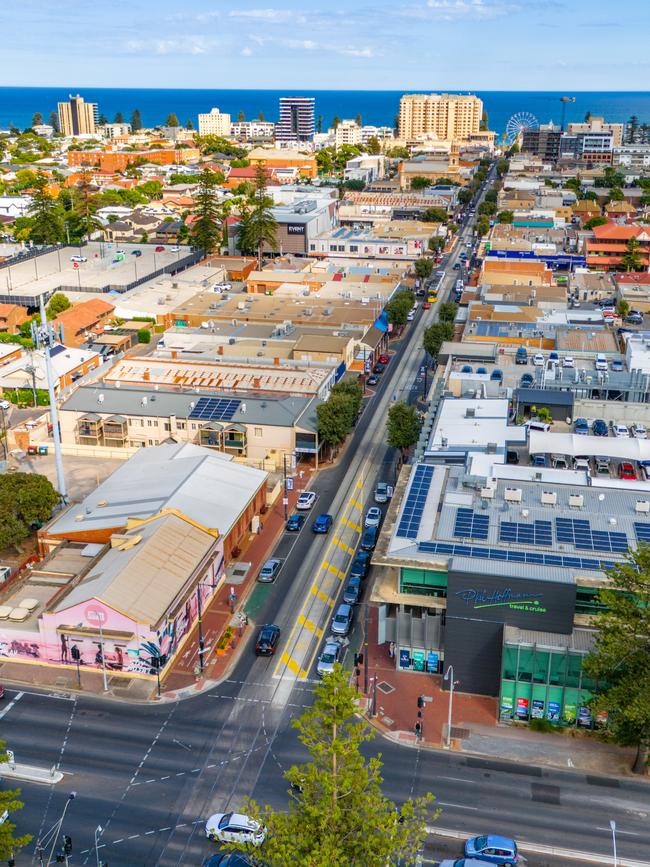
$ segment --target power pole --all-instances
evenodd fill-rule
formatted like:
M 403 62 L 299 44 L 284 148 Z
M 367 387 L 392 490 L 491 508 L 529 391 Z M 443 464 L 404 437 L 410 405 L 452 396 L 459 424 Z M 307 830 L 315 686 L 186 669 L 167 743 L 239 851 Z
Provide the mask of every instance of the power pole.
M 47 321 L 47 315 L 45 305 L 44 294 L 40 295 L 41 326 L 38 330 L 39 343 L 44 352 L 50 405 L 50 413 L 53 431 L 54 447 L 58 489 L 63 503 L 67 504 L 68 500 L 63 463 L 62 456 L 58 412 L 55 392 L 54 377 L 51 359 L 51 350 L 55 342 L 55 337 L 52 327 Z

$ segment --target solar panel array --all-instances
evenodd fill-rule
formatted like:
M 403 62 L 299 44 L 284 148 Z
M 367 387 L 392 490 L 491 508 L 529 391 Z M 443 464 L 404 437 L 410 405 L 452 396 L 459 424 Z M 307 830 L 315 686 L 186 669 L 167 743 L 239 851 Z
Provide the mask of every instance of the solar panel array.
M 636 537 L 638 542 L 650 544 L 650 523 L 634 522 L 634 526 Z
M 489 519 L 488 515 L 478 513 L 469 508 L 458 508 L 457 510 L 454 531 L 454 536 L 465 538 L 473 538 L 486 541 L 488 537 Z
M 200 397 L 196 403 L 189 416 L 190 419 L 201 420 L 215 420 L 230 421 L 239 408 L 241 401 L 227 398 Z
M 552 566 L 564 568 L 575 568 L 589 570 L 604 570 L 614 568 L 617 564 L 612 561 L 574 556 L 549 554 L 540 552 L 511 550 L 453 543 L 427 542 L 421 542 L 417 544 L 419 550 L 426 553 L 476 558 L 486 560 L 520 563 L 530 565 Z
M 558 542 L 568 542 L 580 550 L 591 550 L 625 554 L 629 550 L 627 534 L 623 532 L 613 532 L 592 530 L 589 520 L 568 518 L 556 518 L 556 537 Z
M 503 542 L 533 545 L 552 545 L 552 525 L 550 521 L 540 520 L 536 520 L 532 523 L 522 523 L 502 521 L 500 525 L 500 529 L 499 540 Z
M 404 508 L 396 534 L 398 538 L 416 539 L 418 533 L 425 503 L 433 476 L 434 467 L 429 465 L 418 465 L 414 473 L 409 493 L 405 502 Z

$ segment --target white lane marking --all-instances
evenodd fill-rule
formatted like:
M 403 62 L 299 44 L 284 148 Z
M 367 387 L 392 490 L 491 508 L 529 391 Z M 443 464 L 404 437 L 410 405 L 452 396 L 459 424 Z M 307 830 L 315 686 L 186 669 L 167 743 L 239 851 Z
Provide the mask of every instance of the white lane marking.
M 465 778 L 461 778 L 445 776 L 438 776 L 437 779 L 454 781 L 470 783 L 474 783 L 476 781 Z
M 617 823 L 616 830 L 616 834 L 621 834 L 633 836 L 640 836 L 639 832 L 634 832 L 621 829 Z M 597 830 L 605 831 L 611 834 L 611 827 L 606 827 L 596 826 Z
M 0 719 L 4 717 L 15 705 L 23 696 L 24 694 L 23 692 L 19 692 L 6 706 L 0 713 Z
M 474 811 L 478 811 L 477 807 L 466 805 L 455 804 L 447 802 L 437 801 L 437 804 L 441 806 L 446 806 L 461 809 L 471 810 Z

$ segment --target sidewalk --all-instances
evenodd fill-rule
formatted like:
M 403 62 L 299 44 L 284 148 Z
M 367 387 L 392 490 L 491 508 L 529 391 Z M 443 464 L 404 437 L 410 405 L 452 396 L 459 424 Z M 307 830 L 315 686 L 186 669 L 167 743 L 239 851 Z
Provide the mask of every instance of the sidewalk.
M 587 773 L 620 776 L 629 776 L 635 750 L 602 742 L 587 733 L 571 729 L 562 729 L 550 734 L 531 731 L 526 724 L 502 724 L 497 721 L 498 699 L 455 692 L 453 699 L 451 747 L 453 751 L 528 764 L 581 770 Z M 422 727 L 421 746 L 437 749 L 445 748 L 449 700 L 449 691 L 442 691 L 442 676 L 396 670 L 396 660 L 389 658 L 389 644 L 377 645 L 377 610 L 370 608 L 369 672 L 369 694 L 365 707 L 371 708 L 373 692 L 373 677 L 377 678 L 376 713 L 371 723 L 387 737 L 396 742 L 416 746 L 415 723 L 420 720 Z M 425 696 L 425 705 L 419 719 L 417 702 L 420 695 Z

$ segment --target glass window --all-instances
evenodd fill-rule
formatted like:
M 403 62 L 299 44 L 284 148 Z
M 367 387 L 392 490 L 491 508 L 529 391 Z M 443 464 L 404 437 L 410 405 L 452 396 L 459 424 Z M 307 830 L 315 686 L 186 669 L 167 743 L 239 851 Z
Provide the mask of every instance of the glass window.
M 263 433 L 262 428 L 258 427 L 254 427 L 254 435 L 257 437 L 262 437 Z
M 533 649 L 520 647 L 519 654 L 518 670 L 517 679 L 524 682 L 531 682 L 532 678 L 533 652 Z
M 563 686 L 565 683 L 566 653 L 560 652 L 558 653 L 551 653 L 551 659 L 550 668 L 549 681 L 550 685 Z
M 548 680 L 549 652 L 538 649 L 536 649 L 534 662 L 533 681 L 536 683 L 541 683 L 545 684 Z
M 504 649 L 503 660 L 503 678 L 507 680 L 516 680 L 517 662 L 517 654 L 518 650 L 517 646 L 510 645 L 506 645 Z
M 569 653 L 567 662 L 566 685 L 568 687 L 578 687 L 580 684 L 580 676 L 582 664 L 582 656 L 574 653 Z

